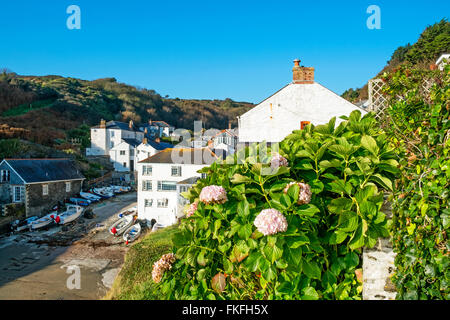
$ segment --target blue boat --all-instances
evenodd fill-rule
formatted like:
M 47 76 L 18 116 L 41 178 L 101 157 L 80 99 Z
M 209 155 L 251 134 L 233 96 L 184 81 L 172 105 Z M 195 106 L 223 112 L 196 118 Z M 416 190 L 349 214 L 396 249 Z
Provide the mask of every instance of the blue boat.
M 73 204 L 77 204 L 81 206 L 89 206 L 89 205 L 91 202 L 89 200 L 80 198 L 70 198 L 70 202 L 75 203 Z

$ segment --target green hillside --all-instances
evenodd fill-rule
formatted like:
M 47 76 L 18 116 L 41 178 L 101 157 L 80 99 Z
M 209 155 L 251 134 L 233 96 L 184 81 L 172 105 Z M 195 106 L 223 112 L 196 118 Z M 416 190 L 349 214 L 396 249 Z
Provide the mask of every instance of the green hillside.
M 202 120 L 207 128 L 226 128 L 230 120 L 236 126 L 236 117 L 254 106 L 249 103 L 232 101 L 231 99 L 221 100 L 195 100 L 169 99 L 160 95 L 153 90 L 143 89 L 117 82 L 115 78 L 108 78 L 91 81 L 57 76 L 22 76 L 5 70 L 0 75 L 0 123 L 2 127 L 0 131 L 0 138 L 20 138 L 46 145 L 53 146 L 56 141 L 68 138 L 68 133 L 75 130 L 82 131 L 91 126 L 99 123 L 100 119 L 126 121 L 132 120 L 136 123 L 145 123 L 151 120 L 163 120 L 179 128 L 193 129 L 193 120 Z

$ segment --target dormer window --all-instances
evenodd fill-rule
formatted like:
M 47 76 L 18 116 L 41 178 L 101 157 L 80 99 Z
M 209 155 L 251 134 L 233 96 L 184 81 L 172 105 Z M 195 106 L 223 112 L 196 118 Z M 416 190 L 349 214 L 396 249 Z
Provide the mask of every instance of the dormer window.
M 0 173 L 1 178 L 1 182 L 10 182 L 10 171 L 8 170 L 1 170 L 1 175 Z

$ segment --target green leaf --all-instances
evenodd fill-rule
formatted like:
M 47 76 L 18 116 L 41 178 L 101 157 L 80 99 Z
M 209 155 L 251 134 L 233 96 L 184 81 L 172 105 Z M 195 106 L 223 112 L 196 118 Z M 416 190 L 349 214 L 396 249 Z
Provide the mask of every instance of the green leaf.
M 388 178 L 383 176 L 382 175 L 377 173 L 378 174 L 374 174 L 369 180 L 369 181 L 373 181 L 375 182 L 385 189 L 391 191 L 393 191 L 392 181 Z
M 314 205 L 312 204 L 305 204 L 303 205 L 298 206 L 297 211 L 296 209 L 297 214 L 301 215 L 310 216 L 310 217 L 321 211 Z
M 375 156 L 378 156 L 379 150 L 375 139 L 370 136 L 364 135 L 361 139 L 361 146 L 367 150 Z
M 237 206 L 237 211 L 239 215 L 245 217 L 249 215 L 250 214 L 249 205 L 249 204 L 247 200 L 242 200 L 244 201 L 240 201 Z
M 331 201 L 327 208 L 331 212 L 336 214 L 340 214 L 345 211 L 350 210 L 353 204 L 353 202 L 350 198 L 340 197 L 342 198 L 338 198 L 331 200 Z
M 230 182 L 234 184 L 243 183 L 251 183 L 254 181 L 249 177 L 238 174 L 236 174 L 231 178 Z
M 303 271 L 307 277 L 308 276 L 311 279 L 316 279 L 320 280 L 321 278 L 321 270 L 317 263 L 313 261 L 307 262 L 309 261 L 303 261 Z
M 338 221 L 339 225 L 338 226 L 338 230 L 345 232 L 350 232 L 354 231 L 358 227 L 359 219 L 358 215 L 354 212 L 350 211 L 344 211 L 339 217 Z
M 302 290 L 302 294 L 301 299 L 304 300 L 318 300 L 319 298 L 319 296 L 316 290 L 312 287 L 307 287 Z
M 351 250 L 355 250 L 363 246 L 364 246 L 364 238 L 363 234 L 362 225 L 360 224 L 356 230 L 352 240 L 349 243 L 349 247 Z

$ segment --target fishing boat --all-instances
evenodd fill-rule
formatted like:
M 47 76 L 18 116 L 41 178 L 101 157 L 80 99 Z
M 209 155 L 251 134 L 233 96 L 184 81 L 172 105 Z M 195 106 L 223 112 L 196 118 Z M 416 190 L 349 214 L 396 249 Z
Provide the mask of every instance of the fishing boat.
M 135 215 L 137 212 L 137 207 L 135 206 L 133 207 L 128 209 L 118 214 L 118 217 L 121 218 L 128 215 Z
M 119 236 L 120 235 L 126 230 L 130 227 L 134 220 L 134 217 L 130 215 L 128 215 L 123 217 L 118 220 L 109 228 L 109 232 L 115 236 Z
M 127 244 L 136 240 L 139 236 L 141 232 L 141 225 L 138 223 L 137 223 L 133 225 L 126 230 L 123 235 L 123 238 L 126 243 Z
M 98 201 L 102 199 L 101 197 L 96 195 L 92 193 L 86 192 L 80 192 L 80 197 L 86 199 L 86 200 L 90 200 L 92 202 Z
M 92 191 L 94 194 L 106 199 L 110 198 L 114 196 L 114 193 L 109 191 L 105 188 L 93 188 Z
M 56 217 L 57 213 L 57 211 L 56 211 L 49 214 L 31 222 L 29 225 L 29 227 L 30 231 L 45 227 L 49 225 L 54 222 L 54 218 Z
M 76 205 L 68 205 L 66 211 L 62 213 L 57 215 L 55 218 L 55 222 L 58 224 L 63 225 L 61 224 L 66 224 L 75 220 L 80 216 L 83 211 L 83 207 Z
M 15 221 L 11 223 L 11 229 L 15 232 L 19 232 L 25 230 L 29 228 L 29 224 L 34 221 L 40 218 L 37 216 L 33 216 L 21 221 L 19 220 L 15 220 Z
M 71 203 L 83 206 L 89 206 L 91 202 L 90 200 L 79 198 L 71 198 L 69 199 Z

